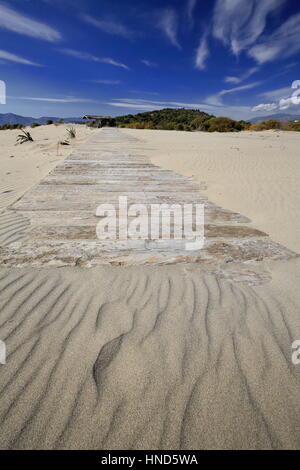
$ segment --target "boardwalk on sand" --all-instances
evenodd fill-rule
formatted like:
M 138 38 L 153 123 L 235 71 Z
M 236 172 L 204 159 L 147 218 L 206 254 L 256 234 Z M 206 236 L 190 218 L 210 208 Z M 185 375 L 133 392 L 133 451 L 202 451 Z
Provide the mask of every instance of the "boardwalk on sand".
M 243 224 L 249 222 L 247 218 L 217 206 L 208 200 L 200 191 L 203 186 L 192 178 L 155 166 L 135 148 L 137 140 L 124 135 L 121 130 L 105 128 L 95 135 L 79 149 L 75 150 L 45 178 L 8 209 L 3 217 L 20 227 L 19 233 L 6 237 L 0 249 L 0 264 L 8 266 L 50 265 L 55 266 L 94 266 L 104 264 L 124 265 L 147 264 L 168 264 L 184 262 L 211 263 L 216 264 L 240 261 L 258 261 L 264 259 L 281 259 L 295 256 L 292 252 L 271 240 L 267 234 Z M 96 209 L 100 204 L 111 203 L 118 207 L 118 196 L 127 196 L 129 206 L 134 203 L 150 205 L 155 203 L 180 204 L 192 203 L 205 205 L 205 246 L 202 250 L 190 251 L 185 250 L 185 240 L 151 240 L 98 240 L 96 234 L 96 226 L 100 219 L 96 215 Z

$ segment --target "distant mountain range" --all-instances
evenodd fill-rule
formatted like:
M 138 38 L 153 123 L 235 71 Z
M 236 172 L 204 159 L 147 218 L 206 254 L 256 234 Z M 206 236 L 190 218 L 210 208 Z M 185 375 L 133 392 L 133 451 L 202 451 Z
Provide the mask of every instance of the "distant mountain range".
M 279 114 L 274 114 L 266 116 L 256 117 L 249 120 L 249 122 L 254 123 L 256 123 L 272 119 L 279 121 L 292 121 L 299 120 L 300 122 L 300 115 L 289 114 L 281 113 L 277 113 Z
M 9 124 L 20 124 L 29 125 L 34 122 L 38 123 L 39 124 L 44 124 L 46 121 L 51 120 L 55 122 L 56 121 L 61 118 L 55 117 L 39 117 L 41 118 L 26 117 L 18 115 L 12 113 L 8 113 L 6 114 L 0 114 L 0 125 Z M 71 117 L 69 118 L 63 118 L 64 122 L 69 123 L 83 122 L 82 118 L 76 117 Z

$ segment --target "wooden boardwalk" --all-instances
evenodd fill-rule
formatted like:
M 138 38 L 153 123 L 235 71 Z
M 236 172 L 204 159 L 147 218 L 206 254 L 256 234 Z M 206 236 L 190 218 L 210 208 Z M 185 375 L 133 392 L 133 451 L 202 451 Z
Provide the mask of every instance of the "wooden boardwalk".
M 54 266 L 84 266 L 89 267 L 101 264 L 126 265 L 147 264 L 167 264 L 185 262 L 210 263 L 246 262 L 267 259 L 285 259 L 296 255 L 271 240 L 268 235 L 244 224 L 249 222 L 247 218 L 217 206 L 208 200 L 201 192 L 202 185 L 193 179 L 159 167 L 152 164 L 135 148 L 136 139 L 128 137 L 119 130 L 106 128 L 100 131 L 79 149 L 75 150 L 44 179 L 5 212 L 6 221 L 16 217 L 27 222 L 21 225 L 23 232 L 10 239 L 0 247 L 0 264 L 7 266 L 49 265 Z M 155 203 L 180 204 L 190 203 L 197 204 L 205 204 L 205 246 L 202 250 L 190 251 L 185 250 L 185 240 L 160 240 L 156 239 L 138 240 L 99 240 L 96 235 L 96 226 L 100 219 L 96 215 L 96 209 L 100 204 L 110 203 L 118 207 L 118 196 L 127 196 L 129 205 L 134 203 L 150 205 Z

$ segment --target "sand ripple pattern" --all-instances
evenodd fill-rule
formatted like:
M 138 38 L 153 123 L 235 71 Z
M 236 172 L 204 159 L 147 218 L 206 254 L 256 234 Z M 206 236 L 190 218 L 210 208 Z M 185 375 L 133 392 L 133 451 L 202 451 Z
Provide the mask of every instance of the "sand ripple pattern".
M 30 226 L 30 220 L 23 215 L 17 212 L 13 211 L 4 211 L 0 213 L 0 246 L 5 247 L 12 243 L 23 241 L 26 239 L 26 232 Z
M 300 373 L 290 362 L 290 345 L 295 331 L 300 333 L 299 325 L 275 297 L 258 287 L 235 283 L 208 273 L 182 266 L 159 268 L 123 268 L 101 267 L 89 270 L 74 270 L 70 268 L 31 270 L 0 270 L 0 338 L 6 342 L 8 351 L 7 364 L 0 367 L 0 447 L 8 449 L 76 449 L 263 448 L 299 448 L 300 399 L 299 395 Z

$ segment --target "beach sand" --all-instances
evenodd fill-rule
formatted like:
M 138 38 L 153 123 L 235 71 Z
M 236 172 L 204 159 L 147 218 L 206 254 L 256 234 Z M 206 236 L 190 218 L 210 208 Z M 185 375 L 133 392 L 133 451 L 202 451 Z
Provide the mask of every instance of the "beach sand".
M 17 136 L 23 133 L 20 129 L 0 131 L 1 145 L 0 195 L 0 210 L 3 209 L 20 197 L 43 177 L 69 154 L 75 148 L 79 146 L 97 130 L 90 128 L 85 125 L 73 124 L 62 124 L 58 125 L 45 125 L 33 128 L 28 127 L 23 129 L 30 132 L 35 142 L 31 142 L 16 145 Z M 68 140 L 67 130 L 72 127 L 76 129 L 76 139 L 69 139 L 70 145 L 68 146 L 59 145 L 60 141 Z
M 217 276 L 199 264 L 124 267 L 104 266 L 93 268 L 0 268 L 0 337 L 7 345 L 7 365 L 0 365 L 0 447 L 8 449 L 262 449 L 300 448 L 300 366 L 292 363 L 292 342 L 300 338 L 300 266 L 298 257 L 287 261 L 264 261 L 259 264 L 262 282 L 254 283 L 234 276 L 234 265 L 229 278 Z M 250 218 L 252 226 L 268 233 L 273 239 L 299 254 L 300 201 L 299 180 L 299 134 L 276 132 L 221 134 L 129 130 L 121 129 L 122 134 L 138 139 L 135 144 L 138 153 L 149 156 L 155 164 L 206 182 L 207 190 L 202 192 L 222 207 L 236 211 Z M 6 172 L 33 173 L 28 180 L 18 184 L 17 199 L 50 170 L 61 157 L 42 155 L 41 147 L 31 152 L 29 143 L 13 148 L 12 131 L 2 131 L 4 144 L 1 150 L 5 164 L 1 169 L 1 186 L 11 188 Z M 52 125 L 38 130 L 55 146 L 58 132 Z M 46 162 L 40 174 L 35 168 L 40 161 Z M 18 149 L 18 158 L 9 160 L 9 156 Z M 9 224 L 3 215 L 2 226 Z M 93 132 L 82 127 L 82 133 Z M 15 201 L 13 194 L 7 203 Z M 254 269 L 252 263 L 244 269 Z

